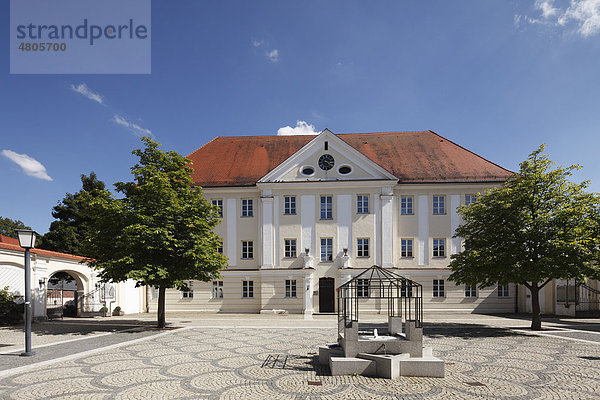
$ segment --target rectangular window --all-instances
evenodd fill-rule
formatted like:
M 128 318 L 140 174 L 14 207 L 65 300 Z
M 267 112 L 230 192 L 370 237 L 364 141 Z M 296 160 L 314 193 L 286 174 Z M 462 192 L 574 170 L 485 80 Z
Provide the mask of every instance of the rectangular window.
M 253 281 L 242 281 L 242 297 L 245 298 L 252 298 L 254 297 L 253 286 Z
M 357 213 L 361 214 L 365 214 L 369 213 L 369 196 L 367 195 L 357 195 Z
M 466 194 L 465 197 L 465 206 L 468 206 L 475 202 L 476 202 L 477 198 L 478 197 L 474 194 Z
M 503 285 L 499 284 L 498 287 L 498 297 L 509 297 L 510 294 L 509 289 L 509 285 Z
M 465 285 L 465 297 L 477 297 L 477 289 L 476 285 Z
M 285 283 L 285 297 L 294 298 L 296 297 L 296 280 L 286 280 Z
M 187 283 L 187 287 L 185 287 L 181 289 L 182 297 L 184 299 L 191 299 L 194 297 L 193 294 L 193 285 L 191 281 L 190 281 Z
M 367 279 L 358 279 L 357 282 L 357 297 L 369 297 L 369 280 Z
M 401 196 L 401 215 L 412 215 L 413 213 L 413 197 L 411 196 Z
M 404 280 L 401 284 L 401 297 L 412 297 L 413 295 L 412 285 L 408 283 L 405 281 Z
M 214 299 L 218 299 L 223 298 L 223 281 L 221 280 L 216 280 L 212 281 L 212 298 Z
M 332 196 L 321 196 L 320 199 L 320 219 L 332 219 Z
M 406 258 L 414 257 L 413 256 L 413 239 L 401 239 L 401 257 Z
M 433 241 L 433 257 L 445 257 L 445 239 L 443 238 L 434 238 Z
M 284 196 L 284 215 L 292 215 L 296 214 L 296 197 L 294 196 Z
M 154 299 L 158 299 L 159 295 L 159 288 L 155 286 L 152 286 L 151 289 L 151 298 Z
M 242 254 L 241 258 L 244 259 L 253 259 L 253 241 L 242 241 Z
M 214 199 L 211 201 L 212 205 L 219 207 L 218 212 L 218 216 L 219 218 L 223 218 L 223 200 L 221 199 Z
M 333 239 L 331 238 L 321 238 L 321 244 L 320 261 L 323 262 L 328 262 L 333 261 Z
M 296 244 L 296 239 L 284 239 L 284 250 L 285 258 L 295 258 L 297 257 Z
M 436 215 L 441 215 L 446 213 L 445 208 L 445 196 L 443 195 L 434 195 L 433 198 L 433 214 Z
M 434 279 L 433 282 L 433 297 L 443 297 L 445 296 L 444 287 L 444 280 L 442 279 Z
M 369 257 L 369 239 L 367 238 L 358 238 L 357 241 L 357 256 L 360 257 Z
M 241 202 L 241 208 L 242 206 L 241 212 L 241 216 L 244 217 L 253 217 L 253 199 L 242 199 Z

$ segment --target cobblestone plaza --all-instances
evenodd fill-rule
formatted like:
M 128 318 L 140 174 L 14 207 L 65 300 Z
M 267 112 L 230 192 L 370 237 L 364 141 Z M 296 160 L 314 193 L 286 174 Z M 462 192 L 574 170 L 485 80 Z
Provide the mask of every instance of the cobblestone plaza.
M 188 327 L 146 337 L 112 348 L 37 367 L 31 366 L 19 373 L 4 372 L 0 376 L 0 399 L 74 399 L 155 399 L 176 398 L 199 399 L 374 399 L 401 398 L 454 399 L 490 398 L 501 399 L 583 399 L 600 398 L 600 343 L 594 344 L 592 340 L 600 335 L 592 332 L 583 334 L 584 339 L 576 339 L 577 332 L 553 329 L 541 336 L 504 328 L 479 326 L 462 327 L 450 324 L 437 324 L 426 329 L 425 346 L 433 346 L 435 354 L 446 361 L 446 378 L 401 378 L 393 380 L 352 376 L 331 377 L 327 368 L 319 368 L 316 356 L 317 346 L 336 339 L 336 329 L 320 327 Z

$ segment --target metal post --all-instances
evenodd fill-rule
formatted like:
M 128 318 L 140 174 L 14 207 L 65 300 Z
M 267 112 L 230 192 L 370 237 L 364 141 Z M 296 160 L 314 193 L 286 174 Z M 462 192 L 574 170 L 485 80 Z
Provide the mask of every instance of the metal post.
M 31 322 L 32 318 L 31 307 L 30 267 L 30 252 L 28 247 L 25 250 L 25 351 L 19 355 L 24 356 L 31 356 L 35 354 L 31 349 Z

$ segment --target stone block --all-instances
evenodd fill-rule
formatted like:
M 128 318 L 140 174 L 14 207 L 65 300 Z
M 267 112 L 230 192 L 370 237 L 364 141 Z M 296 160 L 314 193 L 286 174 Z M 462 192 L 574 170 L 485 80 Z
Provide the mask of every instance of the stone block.
M 409 354 L 387 355 L 378 355 L 372 354 L 360 353 L 357 358 L 362 358 L 375 361 L 376 365 L 376 376 L 383 378 L 394 379 L 400 376 L 400 360 L 411 358 Z
M 365 376 L 376 376 L 377 369 L 375 361 L 353 357 L 347 357 L 331 356 L 329 364 L 332 376 L 339 376 L 357 374 Z
M 412 358 L 400 360 L 400 375 L 403 376 L 428 377 L 436 377 L 443 378 L 445 375 L 445 362 L 438 358 L 431 356 L 426 357 Z
M 402 334 L 402 317 L 398 316 L 389 316 L 388 319 L 388 334 L 391 335 Z
M 410 321 L 406 321 L 406 329 L 405 333 L 406 339 L 410 340 L 408 341 L 418 342 L 422 344 L 423 340 L 423 329 L 421 328 L 417 328 L 416 325 L 416 321 L 412 320 L 408 320 Z
M 334 346 L 327 345 L 323 346 L 319 346 L 319 363 L 322 365 L 329 365 L 329 360 L 331 355 L 336 356 L 342 356 L 344 352 L 343 351 L 341 347 L 338 346 Z

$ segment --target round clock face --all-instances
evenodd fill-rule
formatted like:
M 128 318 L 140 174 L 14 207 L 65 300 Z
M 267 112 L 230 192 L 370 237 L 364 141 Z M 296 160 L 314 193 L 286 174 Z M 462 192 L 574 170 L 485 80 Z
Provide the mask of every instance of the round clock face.
M 320 168 L 327 171 L 328 170 L 332 169 L 335 163 L 333 156 L 329 154 L 323 154 L 319 159 L 318 164 Z

